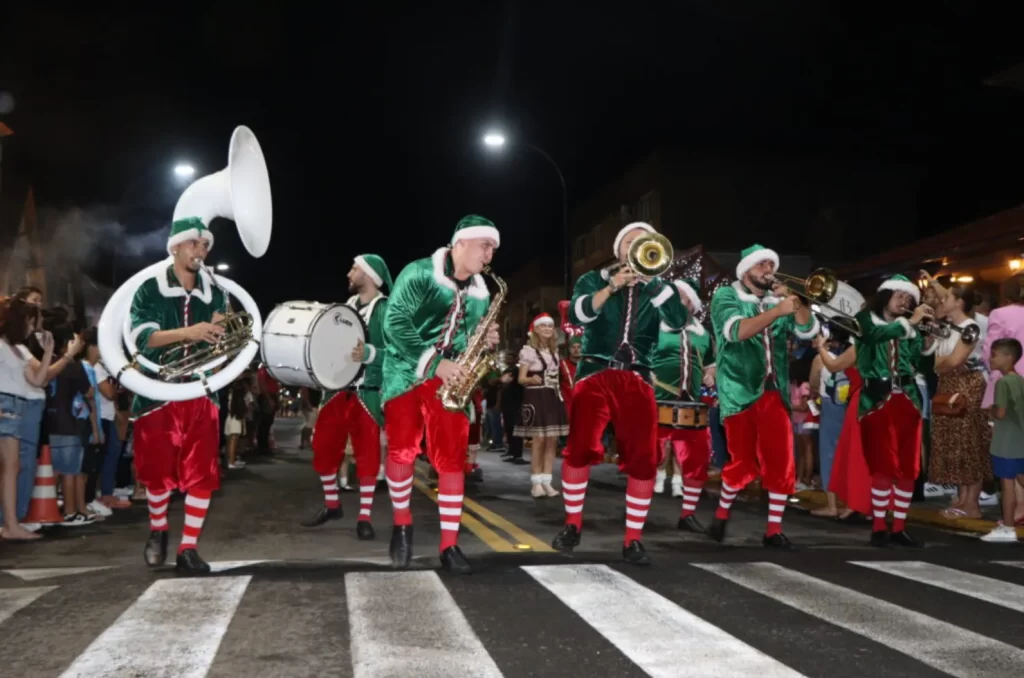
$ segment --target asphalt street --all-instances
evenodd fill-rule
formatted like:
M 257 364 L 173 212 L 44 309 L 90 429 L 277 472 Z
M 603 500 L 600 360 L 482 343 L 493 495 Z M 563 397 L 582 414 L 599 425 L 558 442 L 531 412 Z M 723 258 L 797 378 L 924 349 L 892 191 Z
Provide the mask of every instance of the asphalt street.
M 913 533 L 929 545 L 918 551 L 867 547 L 868 528 L 841 525 L 789 508 L 784 531 L 802 550 L 794 553 L 767 552 L 760 543 L 766 509 L 757 502 L 738 503 L 725 545 L 677 531 L 678 499 L 655 498 L 644 539 L 655 566 L 637 569 L 621 562 L 624 481 L 612 466 L 595 469 L 586 503 L 583 544 L 571 557 L 553 552 L 548 544 L 562 523 L 561 498 L 535 500 L 529 497 L 529 467 L 501 463 L 494 453 L 481 453 L 484 482 L 468 486 L 461 545 L 476 568 L 473 576 L 451 577 L 437 568 L 437 507 L 424 475 L 413 495 L 417 568 L 395 573 L 386 566 L 391 513 L 385 490 L 378 492 L 373 509 L 376 541 L 357 541 L 354 528 L 358 494 L 343 494 L 346 519 L 311 529 L 298 526 L 321 506 L 322 494 L 307 452 L 296 452 L 297 420 L 283 420 L 275 428 L 282 454 L 230 474 L 214 499 L 198 549 L 217 572 L 208 578 L 178 578 L 171 567 L 149 572 L 141 559 L 148 530 L 144 505 L 118 512 L 102 523 L 79 529 L 57 528 L 35 544 L 0 543 L 0 676 L 160 677 L 205 676 L 341 677 L 640 676 L 910 676 L 1019 677 L 1024 666 L 1024 547 L 981 544 L 973 537 L 914 526 Z M 183 519 L 180 499 L 171 506 L 172 544 L 177 544 Z M 714 504 L 703 498 L 698 516 L 708 522 Z

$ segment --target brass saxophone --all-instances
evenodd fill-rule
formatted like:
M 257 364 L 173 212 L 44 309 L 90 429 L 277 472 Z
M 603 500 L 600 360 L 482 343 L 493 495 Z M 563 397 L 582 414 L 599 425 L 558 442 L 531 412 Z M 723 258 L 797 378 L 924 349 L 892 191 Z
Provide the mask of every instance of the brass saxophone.
M 444 408 L 449 411 L 465 411 L 478 384 L 492 371 L 504 369 L 502 357 L 487 346 L 486 340 L 489 327 L 495 322 L 507 295 L 507 284 L 491 271 L 489 267 L 484 267 L 482 272 L 492 278 L 500 291 L 492 300 L 485 315 L 480 319 L 472 336 L 468 338 L 466 349 L 455 362 L 463 369 L 463 377 L 448 384 L 443 384 L 438 390 L 437 394 Z

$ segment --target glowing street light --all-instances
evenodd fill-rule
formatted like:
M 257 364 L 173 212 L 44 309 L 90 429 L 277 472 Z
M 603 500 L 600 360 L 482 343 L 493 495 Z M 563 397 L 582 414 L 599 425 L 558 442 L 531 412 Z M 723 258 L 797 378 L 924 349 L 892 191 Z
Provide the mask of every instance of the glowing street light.
M 221 271 L 225 271 L 229 270 L 229 265 L 226 263 L 220 263 L 216 265 L 216 270 Z
M 188 178 L 194 176 L 196 169 L 191 165 L 186 163 L 182 163 L 175 166 L 174 171 L 175 175 L 182 178 Z
M 485 145 L 491 148 L 496 149 L 503 147 L 507 141 L 503 134 L 496 132 L 492 132 L 487 134 L 482 138 Z

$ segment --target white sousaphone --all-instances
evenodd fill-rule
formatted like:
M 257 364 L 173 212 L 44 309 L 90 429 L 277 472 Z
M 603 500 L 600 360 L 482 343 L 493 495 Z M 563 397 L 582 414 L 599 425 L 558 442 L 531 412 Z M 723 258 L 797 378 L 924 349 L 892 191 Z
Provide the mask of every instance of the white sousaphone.
M 245 370 L 258 353 L 263 327 L 258 307 L 250 295 L 238 284 L 203 267 L 199 273 L 241 303 L 244 312 L 230 312 L 220 323 L 226 330 L 219 343 L 213 346 L 192 348 L 190 354 L 170 364 L 156 364 L 141 355 L 131 331 L 130 310 L 136 291 L 148 279 L 167 270 L 173 259 L 167 258 L 138 272 L 117 289 L 105 307 L 98 325 L 98 342 L 102 360 L 111 375 L 131 391 L 149 399 L 163 401 L 183 401 L 201 397 L 227 386 Z M 173 221 L 198 216 L 206 227 L 216 216 L 234 220 L 244 246 L 253 257 L 260 259 L 268 250 L 272 229 L 272 203 L 269 176 L 261 148 L 253 132 L 247 126 L 238 126 L 232 134 L 227 168 L 191 183 L 179 199 L 174 210 Z M 223 369 L 207 378 L 201 375 L 226 363 Z M 200 379 L 169 383 L 173 380 L 199 374 Z M 172 345 L 165 354 L 183 353 Z

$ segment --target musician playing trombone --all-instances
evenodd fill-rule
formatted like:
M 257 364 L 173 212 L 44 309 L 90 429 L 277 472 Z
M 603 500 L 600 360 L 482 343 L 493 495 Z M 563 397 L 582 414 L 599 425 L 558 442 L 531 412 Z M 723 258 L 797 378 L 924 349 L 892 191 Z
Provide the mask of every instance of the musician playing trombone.
M 937 346 L 931 337 L 923 338 L 919 327 L 933 318 L 934 310 L 926 304 L 917 305 L 907 318 L 910 308 L 920 302 L 920 288 L 903 275 L 894 275 L 880 285 L 871 307 L 856 315 L 863 335 L 856 338 L 856 366 L 864 381 L 859 400 L 860 427 L 864 453 L 871 479 L 874 516 L 871 544 L 880 548 L 892 543 L 908 547 L 919 547 L 923 545 L 906 532 L 905 523 L 920 465 L 922 420 L 921 413 L 921 395 L 915 380 L 923 356 L 932 354 Z M 891 505 L 893 512 L 891 532 L 885 517 Z
M 167 513 L 172 491 L 186 492 L 183 535 L 176 558 L 176 570 L 186 574 L 207 574 L 210 566 L 198 555 L 197 545 L 213 492 L 219 488 L 219 420 L 217 396 L 212 394 L 192 400 L 162 403 L 135 395 L 131 411 L 134 420 L 135 462 L 138 482 L 146 489 L 151 533 L 144 549 L 145 562 L 152 567 L 162 567 L 167 559 L 168 536 Z M 216 324 L 226 310 L 226 297 L 201 267 L 214 243 L 213 235 L 199 217 L 174 221 L 166 248 L 174 261 L 165 271 L 143 282 L 136 292 L 131 307 L 132 338 L 145 357 L 156 363 L 175 344 L 183 345 L 185 354 L 199 343 L 216 343 L 225 328 Z
M 562 488 L 566 514 L 564 527 L 551 543 L 557 550 L 570 551 L 580 543 L 584 500 L 591 466 L 604 460 L 603 433 L 611 422 L 619 445 L 620 468 L 628 473 L 626 496 L 626 525 L 622 555 L 629 564 L 650 565 L 650 561 L 640 540 L 652 497 L 660 453 L 657 447 L 657 407 L 651 381 L 649 356 L 657 340 L 660 324 L 679 331 L 689 316 L 673 286 L 656 277 L 646 280 L 626 262 L 634 240 L 656 233 L 652 225 L 638 221 L 622 228 L 615 239 L 612 251 L 621 265 L 615 269 L 587 272 L 577 281 L 569 309 L 571 322 L 583 327 L 583 360 L 579 363 L 571 406 L 568 443 L 563 453 Z
M 730 285 L 719 287 L 713 296 L 711 310 L 717 354 L 717 388 L 721 415 L 725 428 L 730 460 L 722 470 L 720 502 L 708 531 L 710 537 L 720 542 L 724 539 L 732 504 L 739 492 L 759 475 L 769 495 L 769 513 L 763 546 L 788 551 L 794 547 L 782 531 L 782 519 L 788 496 L 794 491 L 795 477 L 793 434 L 789 407 L 788 342 L 790 335 L 809 340 L 818 334 L 820 327 L 809 306 L 774 280 L 779 261 L 777 253 L 757 243 L 743 251 L 736 269 L 737 280 Z

